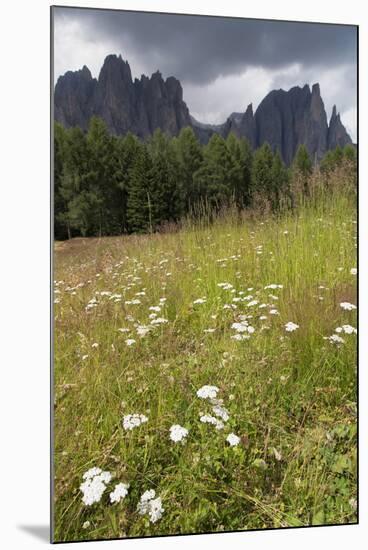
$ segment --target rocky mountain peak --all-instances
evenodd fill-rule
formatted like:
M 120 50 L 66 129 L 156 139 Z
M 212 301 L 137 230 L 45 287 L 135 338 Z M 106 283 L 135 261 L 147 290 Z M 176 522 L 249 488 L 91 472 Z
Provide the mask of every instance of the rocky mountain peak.
M 351 139 L 341 121 L 335 105 L 328 124 L 319 84 L 295 86 L 287 91 L 281 89 L 272 91 L 262 100 L 254 114 L 252 104 L 248 105 L 245 112 L 233 112 L 224 123 L 219 125 L 203 124 L 191 117 L 186 104 L 183 99 L 183 91 L 180 81 L 172 75 L 164 80 L 159 69 L 149 77 L 145 75 L 133 80 L 129 63 L 120 55 L 110 54 L 105 59 L 98 78 L 93 78 L 89 69 L 84 65 L 80 71 L 69 71 L 59 78 L 55 86 L 54 103 L 55 119 L 67 127 L 78 126 L 86 131 L 91 116 L 96 115 L 104 119 L 111 133 L 121 135 L 130 131 L 141 138 L 150 137 L 157 127 L 170 135 L 177 135 L 185 126 L 191 126 L 200 140 L 206 143 L 213 133 L 218 133 L 225 137 L 232 131 L 237 137 L 246 137 L 254 149 L 268 142 L 274 150 L 278 150 L 286 164 L 290 164 L 299 145 L 303 143 L 314 160 L 319 161 L 328 149 L 351 143 Z

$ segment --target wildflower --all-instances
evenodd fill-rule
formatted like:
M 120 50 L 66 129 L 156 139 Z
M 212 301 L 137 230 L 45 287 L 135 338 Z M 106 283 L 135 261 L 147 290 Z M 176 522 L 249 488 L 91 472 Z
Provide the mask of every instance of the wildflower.
M 140 337 L 144 337 L 151 329 L 150 327 L 143 325 L 139 325 L 137 328 L 137 333 Z
M 170 428 L 170 439 L 175 442 L 180 442 L 181 440 L 183 443 L 188 434 L 188 430 L 185 428 L 179 425 L 172 425 Z
M 214 417 L 210 415 L 203 415 L 201 416 L 200 417 L 200 421 L 203 423 L 208 423 L 214 425 L 217 430 L 220 430 L 224 428 L 224 426 L 223 422 Z
M 238 341 L 246 340 L 250 338 L 249 334 L 239 334 L 239 333 L 232 336 L 231 335 L 231 339 Z
M 100 345 L 96 342 L 94 343 L 93 343 L 91 347 L 94 348 L 98 348 L 99 346 Z
M 247 322 L 245 321 L 244 321 L 240 323 L 237 322 L 232 324 L 231 327 L 232 328 L 236 330 L 238 332 L 247 332 L 248 328 L 247 326 Z
M 290 321 L 291 322 L 286 323 L 285 326 L 285 330 L 288 332 L 292 332 L 298 329 L 299 327 L 300 326 L 296 324 Z
M 346 334 L 350 334 L 357 333 L 357 329 L 356 329 L 350 325 L 344 325 L 341 327 L 337 327 L 335 330 L 335 332 L 339 333 L 343 332 Z
M 350 270 L 350 274 L 355 275 L 357 274 L 357 268 L 351 268 Z
M 111 503 L 118 502 L 116 503 L 120 502 L 120 500 L 124 499 L 127 494 L 128 494 L 129 484 L 122 483 L 118 483 L 115 487 L 114 491 L 109 494 Z
M 208 329 L 204 329 L 204 333 L 214 333 L 216 329 L 214 328 L 210 328 Z
M 239 437 L 233 433 L 231 433 L 227 436 L 226 440 L 229 444 L 231 447 L 236 446 L 238 445 L 240 441 L 240 437 Z
M 233 287 L 234 286 L 229 283 L 218 283 L 217 286 L 225 290 L 231 290 Z
M 168 321 L 166 318 L 165 318 L 160 317 L 156 318 L 151 321 L 151 325 L 165 324 L 169 322 Z
M 151 306 L 150 305 L 149 310 L 155 312 L 159 312 L 161 311 L 161 307 L 159 306 Z
M 340 307 L 345 310 L 351 311 L 356 309 L 356 307 L 355 305 L 348 302 L 342 302 L 341 304 L 340 302 Z
M 272 309 L 268 311 L 270 312 L 269 313 L 272 315 L 279 315 L 279 313 L 277 309 Z
M 125 341 L 127 346 L 131 346 L 135 344 L 136 342 L 136 340 L 131 338 L 130 338 Z
M 229 419 L 229 414 L 227 409 L 226 408 L 219 405 L 215 405 L 212 409 L 214 414 L 225 422 Z
M 130 329 L 128 328 L 119 328 L 118 331 L 122 333 L 126 333 L 130 331 Z
M 215 386 L 208 385 L 204 385 L 196 392 L 197 396 L 203 399 L 213 399 L 217 397 L 217 394 L 219 390 L 219 388 Z
M 138 502 L 137 510 L 140 515 L 148 514 L 152 523 L 154 523 L 161 518 L 164 511 L 162 507 L 162 501 L 160 497 L 155 498 L 155 490 L 151 490 L 145 492 L 141 497 L 139 504 Z
M 124 429 L 128 430 L 132 430 L 134 428 L 139 426 L 144 423 L 148 421 L 148 419 L 145 415 L 139 414 L 129 414 L 123 417 L 123 425 Z
M 83 474 L 83 479 L 91 479 L 95 476 L 100 474 L 103 471 L 99 468 L 95 467 L 92 468 Z
M 334 335 L 328 337 L 324 337 L 325 340 L 329 340 L 331 343 L 338 344 L 342 344 L 346 341 L 344 339 L 339 336 L 335 334 L 332 334 Z
M 195 300 L 194 299 L 193 304 L 202 304 L 206 303 L 206 299 L 204 298 L 200 298 Z
M 87 506 L 89 506 L 100 501 L 103 494 L 106 488 L 106 486 L 110 481 L 112 477 L 110 473 L 106 471 L 104 472 L 98 468 L 92 468 L 86 472 L 83 476 L 84 482 L 80 486 L 80 490 L 83 494 L 82 502 Z
M 88 520 L 84 522 L 82 526 L 83 529 L 86 529 L 90 527 L 90 520 L 89 522 Z

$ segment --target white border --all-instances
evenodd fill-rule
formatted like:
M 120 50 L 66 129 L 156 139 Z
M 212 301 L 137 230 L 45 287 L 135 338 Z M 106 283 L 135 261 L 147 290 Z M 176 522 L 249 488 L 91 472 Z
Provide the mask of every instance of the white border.
M 0 127 L 2 147 L 1 164 L 1 229 L 2 245 L 1 266 L 1 318 L 3 322 L 1 345 L 1 465 L 1 541 L 3 548 L 38 548 L 46 543 L 22 527 L 43 527 L 44 533 L 49 520 L 49 7 L 49 0 L 5 2 L 1 13 L 1 122 Z M 360 24 L 360 120 L 366 123 L 360 125 L 360 216 L 360 282 L 367 281 L 367 259 L 368 227 L 365 213 L 368 203 L 367 159 L 363 152 L 368 150 L 367 136 L 368 20 L 362 2 L 355 0 L 343 3 L 315 0 L 300 2 L 283 0 L 246 3 L 230 0 L 225 3 L 218 0 L 159 0 L 149 1 L 85 0 L 76 4 L 90 7 L 103 7 L 221 15 Z M 367 293 L 362 282 L 360 301 L 360 435 L 360 526 L 315 528 L 311 529 L 151 539 L 129 540 L 95 544 L 123 545 L 126 549 L 186 547 L 219 548 L 227 544 L 239 549 L 244 545 L 260 548 L 306 549 L 328 547 L 345 550 L 349 547 L 362 548 L 362 540 L 367 539 L 368 497 L 367 423 L 368 411 L 367 389 L 368 385 L 367 367 L 364 361 L 367 338 Z M 75 3 L 59 0 L 58 5 L 71 5 Z M 67 548 L 82 548 L 75 544 L 69 544 Z

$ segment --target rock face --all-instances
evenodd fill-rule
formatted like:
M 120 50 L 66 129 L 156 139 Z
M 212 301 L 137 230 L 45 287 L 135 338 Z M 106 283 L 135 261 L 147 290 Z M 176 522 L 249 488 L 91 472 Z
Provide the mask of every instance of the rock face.
M 54 93 L 55 119 L 67 127 L 78 126 L 86 131 L 91 116 L 96 115 L 104 119 L 111 133 L 121 136 L 129 131 L 141 138 L 149 136 L 158 128 L 171 135 L 177 135 L 183 127 L 191 126 L 202 143 L 206 143 L 215 132 L 226 138 L 230 132 L 248 139 L 254 149 L 268 142 L 274 150 L 279 150 L 285 163 L 290 164 L 299 145 L 304 143 L 312 159 L 318 162 L 328 149 L 334 148 L 338 145 L 342 147 L 352 142 L 334 107 L 329 125 L 320 92 L 319 84 L 314 84 L 311 91 L 307 84 L 303 88 L 296 86 L 287 91 L 281 90 L 273 90 L 262 100 L 254 115 L 251 103 L 244 113 L 232 113 L 223 125 L 202 124 L 190 116 L 187 106 L 183 99 L 183 91 L 180 83 L 174 76 L 164 80 L 159 70 L 149 78 L 144 75 L 133 81 L 129 64 L 120 57 L 109 55 L 105 60 L 98 79 L 94 79 L 86 66 L 75 72 L 69 71 L 58 79 Z
M 85 66 L 81 71 L 69 72 L 59 78 L 55 87 L 55 119 L 67 127 L 74 126 L 80 126 L 83 130 L 87 129 L 89 120 L 93 115 L 98 115 L 104 119 L 111 133 L 118 135 L 124 134 L 130 131 L 142 138 L 151 135 L 157 127 L 172 135 L 176 135 L 184 126 L 191 126 L 189 111 L 183 99 L 183 92 L 180 82 L 173 77 L 168 77 L 165 82 L 158 71 L 149 78 L 144 75 L 139 79 L 133 81 L 129 64 L 120 57 L 109 55 L 105 60 L 98 79 L 93 79 L 89 70 Z
M 341 122 L 340 118 L 340 114 L 337 114 L 336 107 L 334 104 L 331 118 L 330 120 L 327 138 L 327 149 L 333 149 L 338 146 L 342 147 L 347 144 L 351 144 L 352 141 L 345 128 Z
M 327 142 L 328 124 L 323 102 L 320 95 L 319 85 L 315 84 L 310 92 L 309 86 L 291 88 L 288 92 L 281 90 L 273 91 L 266 96 L 259 106 L 255 114 L 257 138 L 257 146 L 267 141 L 274 150 L 279 150 L 286 164 L 290 164 L 299 145 L 304 143 L 313 159 L 320 160 L 327 149 Z

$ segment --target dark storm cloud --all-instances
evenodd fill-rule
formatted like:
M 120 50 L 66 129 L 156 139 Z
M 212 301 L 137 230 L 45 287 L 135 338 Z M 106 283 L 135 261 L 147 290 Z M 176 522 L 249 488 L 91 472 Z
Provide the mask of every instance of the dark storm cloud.
M 124 59 L 124 48 L 135 52 L 136 57 L 141 59 L 141 66 L 152 66 L 152 70 L 159 68 L 164 75 L 174 75 L 184 82 L 199 84 L 209 83 L 218 77 L 243 73 L 248 67 L 261 67 L 272 70 L 298 63 L 307 69 L 318 66 L 324 66 L 329 69 L 339 65 L 356 64 L 356 29 L 351 26 L 264 21 L 224 18 L 169 15 L 108 11 L 71 9 L 59 8 L 56 15 L 79 21 L 95 40 L 108 40 L 121 47 L 121 52 Z M 160 66 L 153 65 L 159 62 Z

